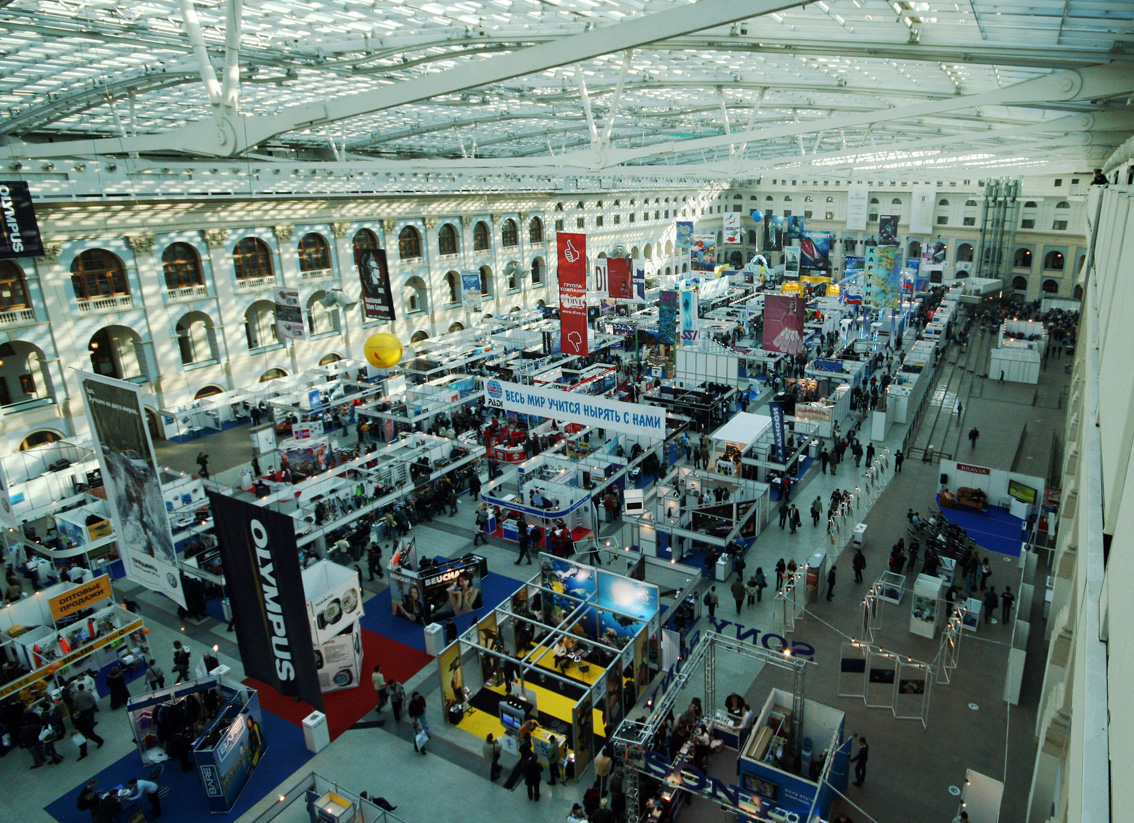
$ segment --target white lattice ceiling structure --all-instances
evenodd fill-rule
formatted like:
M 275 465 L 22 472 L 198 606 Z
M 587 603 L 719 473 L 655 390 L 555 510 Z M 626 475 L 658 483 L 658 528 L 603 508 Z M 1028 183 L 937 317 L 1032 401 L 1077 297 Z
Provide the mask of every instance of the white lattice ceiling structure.
M 0 149 L 13 166 L 63 158 L 224 159 L 308 161 L 368 168 L 567 174 L 599 173 L 747 177 L 778 171 L 846 177 L 854 170 L 899 176 L 929 167 L 947 177 L 968 169 L 1090 169 L 1134 133 L 1134 4 L 1128 0 L 964 0 L 960 2 L 705 0 L 695 3 L 654 0 L 464 0 L 454 3 L 389 0 L 222 2 L 182 0 L 0 0 Z

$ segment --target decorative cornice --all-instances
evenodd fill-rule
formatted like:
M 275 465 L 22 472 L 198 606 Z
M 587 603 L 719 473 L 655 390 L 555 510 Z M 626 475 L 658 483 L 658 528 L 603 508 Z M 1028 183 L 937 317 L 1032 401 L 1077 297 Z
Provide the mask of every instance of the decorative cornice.
M 425 223 L 426 229 L 430 232 L 434 231 L 439 223 L 439 219 L 436 217 L 426 217 L 424 221 Z
M 273 234 L 279 242 L 288 242 L 294 237 L 294 225 L 286 224 L 281 224 L 272 227 Z
M 154 234 L 147 232 L 133 235 L 127 235 L 125 238 L 127 245 L 136 253 L 144 253 L 152 251 L 156 243 L 156 238 Z
M 388 243 L 395 232 L 397 221 L 393 219 L 383 219 L 381 222 L 384 233 L 387 235 L 386 240 Z
M 346 239 L 350 231 L 351 224 L 347 222 L 334 222 L 332 225 L 332 230 L 337 237 Z
M 229 230 L 220 228 L 204 230 L 204 236 L 208 245 L 213 248 L 223 250 L 227 239 L 229 235 Z
M 43 258 L 49 262 L 53 263 L 57 261 L 62 251 L 62 242 L 45 242 L 43 245 Z
M 462 215 L 460 218 L 462 228 L 466 230 L 472 227 L 474 221 L 472 216 Z

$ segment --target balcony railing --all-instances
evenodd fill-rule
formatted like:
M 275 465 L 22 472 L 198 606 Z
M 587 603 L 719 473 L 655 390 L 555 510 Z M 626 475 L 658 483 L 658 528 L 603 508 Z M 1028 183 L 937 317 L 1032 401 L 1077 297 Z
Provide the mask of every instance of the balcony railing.
M 6 326 L 21 325 L 35 322 L 35 314 L 33 309 L 29 308 L 23 308 L 4 312 L 0 312 L 0 326 Z
M 236 281 L 236 291 L 243 292 L 270 288 L 274 286 L 277 279 L 273 276 L 264 276 L 264 277 L 240 279 Z
M 301 280 L 305 281 L 321 279 L 332 277 L 334 273 L 333 269 L 328 268 L 326 269 L 322 269 L 310 270 L 301 272 Z
M 107 312 L 134 308 L 133 296 L 127 294 L 117 296 L 79 300 L 78 309 L 81 314 Z
M 167 299 L 171 302 L 189 300 L 204 297 L 208 297 L 208 288 L 204 285 L 197 285 L 188 287 L 166 290 Z

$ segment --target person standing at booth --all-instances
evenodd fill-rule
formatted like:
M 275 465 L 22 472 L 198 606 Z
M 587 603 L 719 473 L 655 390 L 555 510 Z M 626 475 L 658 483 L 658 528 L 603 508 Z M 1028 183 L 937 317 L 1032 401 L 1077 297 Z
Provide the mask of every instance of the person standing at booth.
M 539 803 L 540 797 L 540 785 L 542 777 L 542 766 L 534 755 L 526 758 L 523 766 L 525 783 L 529 799 Z
M 491 765 L 490 772 L 490 780 L 494 781 L 498 779 L 502 770 L 500 763 L 500 759 L 502 751 L 502 744 L 500 740 L 495 739 L 493 733 L 488 733 L 482 748 L 482 752 L 485 759 L 489 761 Z
M 161 810 L 159 792 L 159 786 L 152 781 L 133 778 L 128 781 L 127 786 L 131 793 L 126 798 L 131 801 L 139 800 L 144 793 L 149 803 L 152 814 L 150 820 L 157 820 L 161 815 Z
M 860 735 L 859 738 L 859 749 L 855 756 L 850 759 L 850 762 L 855 764 L 855 778 L 854 785 L 860 787 L 864 785 L 869 754 L 869 749 L 866 738 Z

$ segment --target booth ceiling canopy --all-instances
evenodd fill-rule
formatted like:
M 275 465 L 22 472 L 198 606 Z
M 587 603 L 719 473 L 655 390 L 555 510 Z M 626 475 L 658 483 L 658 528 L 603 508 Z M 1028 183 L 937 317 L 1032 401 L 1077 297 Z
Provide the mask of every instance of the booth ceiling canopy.
M 1075 171 L 1098 165 L 1134 131 L 1131 102 L 1134 85 L 1134 5 L 1126 0 L 974 0 L 961 3 L 876 0 L 751 0 L 463 0 L 444 4 L 419 0 L 199 0 L 0 0 L 0 128 L 8 167 L 30 176 L 45 171 L 133 171 L 145 167 L 168 172 L 224 174 L 223 158 L 242 158 L 246 175 L 268 174 L 273 164 L 324 164 L 318 174 L 447 172 L 451 181 L 497 169 L 502 178 L 598 174 L 641 179 L 746 179 L 767 175 L 847 177 L 852 169 L 878 177 L 943 178 L 982 170 Z M 170 167 L 170 162 L 204 157 L 198 168 Z

